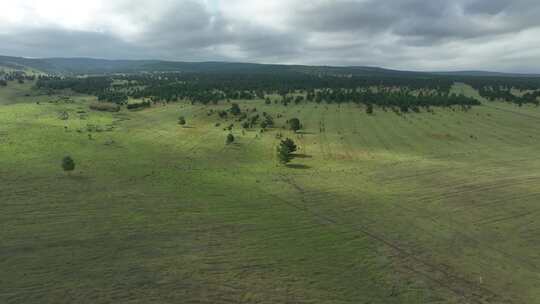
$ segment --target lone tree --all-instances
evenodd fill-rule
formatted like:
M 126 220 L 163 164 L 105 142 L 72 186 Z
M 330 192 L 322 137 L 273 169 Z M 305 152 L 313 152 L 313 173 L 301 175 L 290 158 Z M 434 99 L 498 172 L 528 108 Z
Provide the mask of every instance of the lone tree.
M 186 120 L 185 120 L 184 116 L 180 116 L 178 121 L 178 125 L 179 124 L 183 126 L 186 124 Z
M 231 105 L 230 112 L 234 115 L 239 115 L 241 112 L 241 110 L 238 104 L 236 103 L 232 103 Z
M 366 113 L 370 115 L 373 114 L 373 105 L 371 104 L 367 104 L 366 111 Z
M 293 158 L 293 157 L 290 145 L 287 141 L 288 140 L 282 140 L 277 148 L 277 156 L 280 163 L 285 164 L 289 163 Z
M 301 124 L 299 119 L 297 118 L 293 118 L 288 121 L 288 122 L 290 129 L 296 132 L 301 129 Z
M 292 153 L 297 151 L 297 146 L 292 139 L 288 138 L 282 141 L 282 143 L 287 146 L 291 154 Z
M 65 156 L 62 161 L 62 166 L 63 170 L 69 174 L 69 173 L 75 169 L 75 163 L 73 159 L 69 156 Z
M 226 140 L 226 144 L 228 145 L 234 142 L 235 138 L 234 138 L 233 134 L 229 133 L 227 136 Z

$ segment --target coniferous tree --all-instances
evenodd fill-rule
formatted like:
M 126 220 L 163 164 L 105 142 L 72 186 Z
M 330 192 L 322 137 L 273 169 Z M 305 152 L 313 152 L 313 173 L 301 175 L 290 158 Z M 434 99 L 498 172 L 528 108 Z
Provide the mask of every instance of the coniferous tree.
M 73 159 L 69 156 L 65 156 L 62 161 L 62 166 L 63 170 L 69 174 L 69 173 L 75 169 L 75 163 Z
M 290 129 L 296 132 L 301 129 L 301 124 L 299 119 L 297 118 L 293 118 L 288 121 L 288 122 Z
M 179 124 L 183 126 L 186 124 L 186 121 L 184 116 L 180 116 L 178 121 L 178 125 Z
M 226 140 L 226 144 L 228 145 L 233 143 L 235 139 L 233 135 L 234 134 L 229 133 L 227 136 Z

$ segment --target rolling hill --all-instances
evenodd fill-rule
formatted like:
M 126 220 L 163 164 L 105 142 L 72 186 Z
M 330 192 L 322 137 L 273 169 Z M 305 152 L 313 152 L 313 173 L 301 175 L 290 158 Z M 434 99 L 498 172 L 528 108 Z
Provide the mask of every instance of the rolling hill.
M 87 58 L 31 58 L 4 56 L 0 56 L 0 66 L 16 69 L 31 69 L 53 74 L 67 74 L 72 75 L 150 72 L 176 72 L 199 73 L 245 73 L 250 74 L 295 73 L 349 76 L 398 77 L 417 77 L 438 75 L 445 76 L 531 77 L 540 77 L 540 75 L 475 71 L 435 72 L 425 72 L 403 71 L 382 68 L 378 67 L 356 66 L 341 67 L 337 66 L 323 66 L 289 65 L 248 63 L 226 62 L 193 62 L 146 60 L 114 60 Z

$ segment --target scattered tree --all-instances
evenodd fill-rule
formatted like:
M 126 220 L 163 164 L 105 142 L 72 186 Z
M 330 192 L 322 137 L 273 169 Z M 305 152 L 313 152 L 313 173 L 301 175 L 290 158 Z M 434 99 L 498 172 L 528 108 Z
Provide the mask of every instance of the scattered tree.
M 367 104 L 366 109 L 366 113 L 370 115 L 373 114 L 373 105 L 371 104 Z
M 283 144 L 288 147 L 289 151 L 292 153 L 297 151 L 297 146 L 292 139 L 288 138 L 286 138 L 286 139 L 282 141 L 282 145 Z
M 233 135 L 234 134 L 229 133 L 227 136 L 226 140 L 226 144 L 228 145 L 233 143 L 235 139 Z
M 263 122 L 265 126 L 263 128 L 269 127 L 273 127 L 274 123 L 273 119 L 270 115 L 266 114 L 264 114 L 264 118 Z M 262 124 L 261 125 L 262 127 Z
M 290 129 L 296 132 L 301 129 L 301 124 L 299 119 L 297 118 L 293 118 L 288 121 L 288 122 Z
M 231 105 L 230 112 L 234 115 L 239 115 L 241 112 L 241 110 L 238 104 L 236 103 L 232 103 Z
M 63 170 L 69 174 L 69 173 L 75 169 L 75 163 L 73 159 L 69 156 L 65 156 L 62 161 L 62 166 Z
M 186 121 L 184 116 L 180 116 L 178 120 L 178 124 L 182 125 L 183 127 L 186 123 Z
M 285 143 L 285 139 L 281 141 L 277 148 L 277 156 L 280 163 L 285 164 L 289 163 L 293 158 L 292 151 L 291 151 L 289 146 Z

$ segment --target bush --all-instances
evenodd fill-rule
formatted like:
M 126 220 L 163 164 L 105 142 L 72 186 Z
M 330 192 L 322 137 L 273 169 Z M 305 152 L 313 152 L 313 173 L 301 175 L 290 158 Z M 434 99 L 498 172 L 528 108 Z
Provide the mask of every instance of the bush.
M 293 158 L 292 152 L 289 147 L 285 142 L 283 139 L 283 142 L 282 140 L 277 148 L 277 155 L 278 159 L 282 164 L 286 164 L 290 162 Z
M 231 135 L 230 132 L 227 136 L 226 140 L 226 144 L 228 145 L 234 142 L 235 139 L 232 133 Z
M 293 118 L 288 121 L 288 122 L 290 129 L 296 132 L 301 129 L 301 125 L 300 120 L 296 118 Z
M 219 117 L 222 118 L 227 118 L 228 115 L 226 111 L 219 111 L 218 114 Z
M 366 113 L 370 115 L 373 114 L 373 105 L 371 104 L 367 104 L 366 109 Z
M 274 126 L 274 122 L 272 117 L 269 115 L 264 115 L 265 117 L 262 123 L 261 122 L 261 127 L 265 128 L 268 127 L 272 127 Z M 263 125 L 264 123 L 264 127 Z
M 292 139 L 288 138 L 287 138 L 280 143 L 288 147 L 289 151 L 292 153 L 297 151 L 297 146 Z
M 180 116 L 178 122 L 178 124 L 183 125 L 187 124 L 186 123 L 186 121 L 184 117 L 182 116 Z
M 90 109 L 98 111 L 115 112 L 119 112 L 120 110 L 120 106 L 116 104 L 110 103 L 100 102 L 96 102 L 98 103 L 93 103 L 89 105 Z
M 236 103 L 232 103 L 234 104 L 231 104 L 230 112 L 234 115 L 239 115 L 241 112 L 241 110 L 238 104 Z
M 74 170 L 75 168 L 75 163 L 73 159 L 69 156 L 65 156 L 62 161 L 62 167 L 65 172 L 70 172 Z

